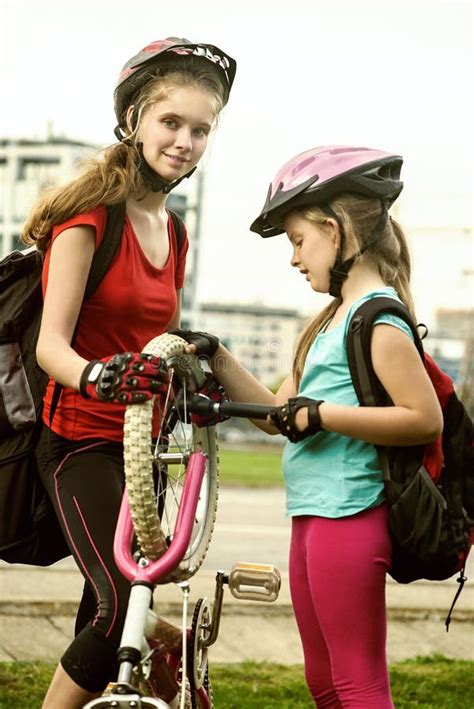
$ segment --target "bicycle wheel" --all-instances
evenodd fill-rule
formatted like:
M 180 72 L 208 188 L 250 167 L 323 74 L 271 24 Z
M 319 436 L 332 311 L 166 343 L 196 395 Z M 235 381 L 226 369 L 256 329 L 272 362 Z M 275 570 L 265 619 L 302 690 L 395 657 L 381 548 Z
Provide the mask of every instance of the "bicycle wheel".
M 126 406 L 124 429 L 124 450 L 125 476 L 131 514 L 136 535 L 142 554 L 152 561 L 161 557 L 172 541 L 186 475 L 186 465 L 191 453 L 200 450 L 208 457 L 189 546 L 180 564 L 163 582 L 186 580 L 196 573 L 202 563 L 208 548 L 215 522 L 218 492 L 218 459 L 215 426 L 198 428 L 187 422 L 186 404 L 190 393 L 201 387 L 206 376 L 196 355 L 184 354 L 185 340 L 174 335 L 165 334 L 151 340 L 142 350 L 165 359 L 173 375 L 166 397 L 155 400 L 160 409 L 161 427 L 157 443 L 153 450 L 151 436 L 153 401 Z M 178 400 L 183 404 L 179 408 L 175 405 Z

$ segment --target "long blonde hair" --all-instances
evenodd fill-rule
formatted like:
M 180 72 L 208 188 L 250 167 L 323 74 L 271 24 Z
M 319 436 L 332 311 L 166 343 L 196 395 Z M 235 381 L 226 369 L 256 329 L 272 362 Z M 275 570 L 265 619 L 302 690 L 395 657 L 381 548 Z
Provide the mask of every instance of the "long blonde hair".
M 137 134 L 142 118 L 152 105 L 166 98 L 173 89 L 193 86 L 208 93 L 213 103 L 214 116 L 216 119 L 224 104 L 223 88 L 213 72 L 191 64 L 186 68 L 157 68 L 149 77 L 139 94 L 133 98 L 134 112 L 134 124 L 133 129 L 124 141 L 111 145 L 86 162 L 79 176 L 65 185 L 51 187 L 42 193 L 33 207 L 24 225 L 20 238 L 27 245 L 35 244 L 39 250 L 45 251 L 50 241 L 52 227 L 100 205 L 106 206 L 121 202 L 131 195 L 145 195 L 147 189 L 138 170 L 140 156 L 137 144 Z
M 377 269 L 383 281 L 396 290 L 402 302 L 406 305 L 413 317 L 415 317 L 413 300 L 410 287 L 411 267 L 410 256 L 405 235 L 400 225 L 390 216 L 381 235 L 360 258 Z M 347 258 L 362 249 L 380 216 L 381 206 L 379 199 L 368 198 L 352 194 L 342 194 L 333 200 L 330 205 L 340 221 L 345 235 L 343 259 Z M 327 322 L 331 319 L 342 302 L 342 297 L 336 297 L 310 321 L 298 339 L 293 365 L 293 374 L 297 388 L 299 387 L 306 358 L 314 338 Z M 323 230 L 327 228 L 327 214 L 318 206 L 296 210 L 298 214 Z

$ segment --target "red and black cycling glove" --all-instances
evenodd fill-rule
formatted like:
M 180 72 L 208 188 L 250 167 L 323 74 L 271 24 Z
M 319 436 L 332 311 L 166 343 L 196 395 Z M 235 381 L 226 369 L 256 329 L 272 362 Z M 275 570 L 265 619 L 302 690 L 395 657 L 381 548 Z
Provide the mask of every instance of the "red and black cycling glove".
M 154 395 L 165 391 L 169 380 L 168 370 L 165 361 L 159 357 L 150 354 L 126 352 L 115 356 L 90 361 L 81 375 L 80 386 L 80 392 L 82 396 L 108 402 L 116 401 L 124 404 L 141 403 L 151 399 Z
M 223 387 L 212 374 L 207 373 L 205 381 L 202 387 L 194 394 L 193 398 L 200 396 L 209 399 L 212 403 L 216 403 L 220 404 L 228 400 Z M 192 413 L 190 421 L 200 428 L 215 425 L 230 418 L 220 413 L 208 414 L 198 414 Z

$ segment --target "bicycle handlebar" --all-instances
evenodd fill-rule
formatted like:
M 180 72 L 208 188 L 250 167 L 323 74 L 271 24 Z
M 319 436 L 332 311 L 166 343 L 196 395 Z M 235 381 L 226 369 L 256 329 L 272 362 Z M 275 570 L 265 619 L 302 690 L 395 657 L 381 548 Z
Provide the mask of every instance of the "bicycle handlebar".
M 218 409 L 212 409 L 215 411 L 227 416 L 242 417 L 257 419 L 266 419 L 270 413 L 274 411 L 276 407 L 272 406 L 263 405 L 248 403 L 230 401 L 227 401 L 217 404 Z
M 243 418 L 262 419 L 266 419 L 268 415 L 274 411 L 276 407 L 272 406 L 231 401 L 226 401 L 219 403 L 213 401 L 207 397 L 195 393 L 187 402 L 187 410 L 191 413 L 205 415 L 221 414 L 225 416 Z

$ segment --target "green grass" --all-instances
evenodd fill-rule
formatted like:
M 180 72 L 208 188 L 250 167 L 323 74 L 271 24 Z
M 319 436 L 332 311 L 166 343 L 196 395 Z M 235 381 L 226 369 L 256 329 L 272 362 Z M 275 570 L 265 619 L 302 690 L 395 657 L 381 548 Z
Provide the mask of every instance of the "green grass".
M 221 446 L 219 451 L 220 467 L 220 479 L 223 484 L 234 485 L 242 485 L 250 487 L 281 486 L 283 482 L 281 467 L 281 451 L 259 449 L 254 451 L 242 450 L 230 450 Z
M 211 665 L 211 676 L 216 709 L 310 709 L 314 706 L 308 695 L 301 666 L 284 666 L 265 663 L 246 662 L 238 665 Z M 448 659 L 438 655 L 396 663 L 390 667 L 393 699 L 396 709 L 472 709 L 474 705 L 474 661 Z M 0 663 L 0 709 L 39 709 L 43 697 L 54 669 L 51 663 L 38 663 L 19 662 L 15 663 Z
M 249 663 L 243 663 L 239 665 L 212 666 L 211 669 L 216 707 L 228 709 L 308 709 L 315 708 L 304 682 L 302 667 Z M 474 709 L 474 662 L 451 660 L 435 655 L 427 658 L 418 658 L 393 665 L 390 670 L 393 700 L 396 709 L 408 709 L 412 707 L 419 707 L 425 709 Z

